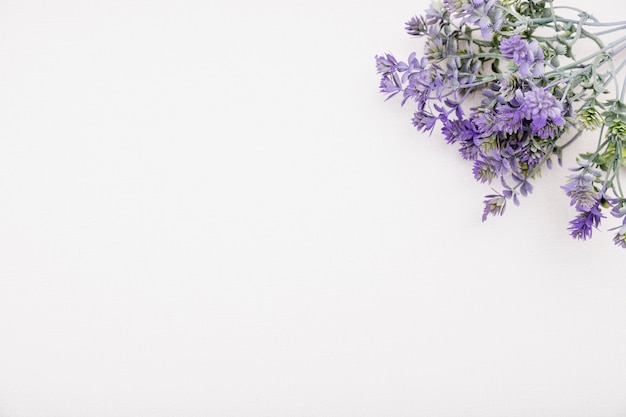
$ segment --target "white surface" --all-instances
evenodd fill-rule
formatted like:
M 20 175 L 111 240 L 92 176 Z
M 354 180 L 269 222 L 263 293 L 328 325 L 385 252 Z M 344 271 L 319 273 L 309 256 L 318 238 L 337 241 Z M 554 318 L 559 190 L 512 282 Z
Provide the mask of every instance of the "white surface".
M 565 230 L 572 213 L 559 185 L 566 172 L 560 168 L 546 173 L 533 195 L 504 216 L 481 224 L 482 196 L 491 190 L 471 179 L 471 167 L 435 134 L 430 139 L 413 131 L 409 110 L 380 96 L 372 56 L 390 50 L 403 57 L 417 46 L 402 30 L 405 20 L 427 7 L 427 1 L 318 1 L 8 0 L 0 3 L 0 417 L 246 416 L 615 417 L 626 414 L 626 253 L 612 246 L 610 232 L 598 233 L 591 242 L 572 241 Z M 597 17 L 609 18 L 623 6 L 616 1 L 593 2 Z

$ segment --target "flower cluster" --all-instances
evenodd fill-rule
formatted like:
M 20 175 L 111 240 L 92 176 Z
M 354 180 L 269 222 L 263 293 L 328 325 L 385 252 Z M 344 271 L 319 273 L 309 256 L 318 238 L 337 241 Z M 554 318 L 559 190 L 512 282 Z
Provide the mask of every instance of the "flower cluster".
M 406 24 L 406 30 L 410 35 L 423 38 L 424 54 L 412 53 L 405 62 L 388 53 L 375 57 L 377 72 L 381 75 L 380 90 L 389 99 L 397 95 L 402 97 L 401 104 L 412 103 L 415 107 L 412 123 L 420 132 L 431 132 L 438 126 L 446 142 L 456 145 L 463 159 L 471 161 L 473 177 L 481 183 L 499 183 L 502 189 L 485 197 L 483 218 L 503 214 L 509 201 L 519 205 L 519 198 L 532 192 L 532 182 L 539 177 L 544 167 L 551 168 L 555 158 L 561 165 L 563 151 L 582 137 L 586 130 L 599 130 L 600 139 L 592 151 L 578 155 L 578 163 L 562 188 L 576 212 L 568 228 L 572 237 L 585 240 L 601 225 L 604 209 L 622 221 L 614 237 L 614 244 L 626 248 L 626 201 L 620 183 L 620 172 L 626 164 L 624 149 L 626 142 L 626 88 L 622 87 L 611 96 L 608 88 L 626 64 L 616 65 L 616 57 L 626 46 L 626 36 L 605 45 L 601 35 L 626 29 L 626 22 L 602 23 L 590 15 L 575 8 L 553 5 L 553 0 L 445 0 L 433 2 L 423 15 L 412 17 Z M 576 44 L 582 39 L 589 39 L 598 47 L 577 60 Z M 555 13 L 557 9 L 577 13 L 575 17 L 564 17 Z

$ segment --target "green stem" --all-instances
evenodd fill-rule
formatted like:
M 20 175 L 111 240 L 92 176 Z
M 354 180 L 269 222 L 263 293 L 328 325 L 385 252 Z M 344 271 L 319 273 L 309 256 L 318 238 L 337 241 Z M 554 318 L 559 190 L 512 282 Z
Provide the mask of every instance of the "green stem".
M 480 58 L 499 59 L 503 56 L 497 53 L 473 53 L 475 54 L 457 55 L 449 55 L 445 57 L 448 58 L 457 58 L 461 59 L 476 58 Z
M 569 6 L 551 6 L 553 10 L 554 9 L 566 9 L 575 11 L 582 14 L 586 15 L 591 19 L 597 22 L 598 20 L 593 16 L 588 14 L 587 12 L 575 7 Z
M 616 174 L 615 176 L 617 180 L 616 182 L 617 182 L 619 193 L 618 192 L 619 197 L 624 198 L 624 193 L 622 187 L 620 175 L 618 170 L 616 170 Z M 621 160 L 620 163 L 621 165 Z
M 620 26 L 626 24 L 624 21 L 620 22 L 603 23 L 599 22 L 592 22 L 586 21 L 582 22 L 579 20 L 569 19 L 558 16 L 556 16 L 556 19 L 552 18 L 544 18 L 524 19 L 523 21 L 517 22 L 518 27 L 521 23 L 532 25 L 541 25 L 552 22 L 554 20 L 561 23 L 576 24 L 580 23 L 585 26 L 601 27 Z
M 601 48 L 595 52 L 585 57 L 570 64 L 564 66 L 559 69 L 563 71 L 574 68 L 585 62 L 598 56 L 625 42 L 626 42 L 626 36 L 625 36 Z
M 625 60 L 616 68 L 611 70 L 611 71 L 608 78 L 607 78 L 603 84 L 603 87 L 606 87 L 609 83 L 615 79 L 616 75 L 620 73 L 626 66 L 626 60 Z
M 624 102 L 624 98 L 626 93 L 626 85 L 625 87 L 626 81 L 626 77 L 622 85 L 621 92 L 619 100 L 620 102 Z
M 624 25 L 623 25 L 609 29 L 600 32 L 596 32 L 592 34 L 595 36 L 600 36 L 623 30 L 626 29 L 626 24 Z

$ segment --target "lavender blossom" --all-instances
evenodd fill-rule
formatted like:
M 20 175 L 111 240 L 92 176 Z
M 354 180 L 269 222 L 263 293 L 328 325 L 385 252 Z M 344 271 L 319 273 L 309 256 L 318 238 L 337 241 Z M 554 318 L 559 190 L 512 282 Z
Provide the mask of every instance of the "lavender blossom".
M 472 170 L 474 178 L 478 181 L 482 183 L 490 183 L 497 177 L 498 173 L 496 168 L 493 163 L 489 160 L 476 160 Z
M 575 170 L 576 174 L 570 175 L 569 180 L 565 185 L 561 187 L 571 199 L 570 204 L 580 210 L 587 211 L 591 209 L 596 203 L 599 197 L 599 191 L 594 187 L 593 182 L 599 179 L 600 175 L 600 171 L 594 168 L 588 166 L 588 162 L 583 162 L 581 167 Z
M 423 36 L 426 32 L 428 27 L 425 18 L 422 16 L 415 16 L 405 23 L 405 29 L 409 35 L 416 36 Z
M 521 78 L 514 73 L 506 73 L 502 78 L 499 83 L 499 88 L 498 93 L 507 103 L 515 99 L 517 91 L 523 89 L 523 83 Z
M 494 109 L 490 106 L 480 106 L 475 108 L 470 116 L 473 123 L 476 127 L 478 133 L 483 137 L 488 137 L 496 132 L 496 121 L 497 115 Z
M 549 122 L 557 126 L 561 126 L 565 124 L 565 120 L 563 117 L 563 106 L 551 93 L 544 89 L 533 86 L 531 90 L 526 92 L 522 98 L 518 92 L 518 97 L 523 103 L 520 109 L 526 119 L 532 121 L 531 126 L 534 133 L 542 133 L 541 129 Z
M 424 56 L 420 59 L 417 58 L 416 53 L 411 53 L 407 60 L 407 63 L 399 62 L 398 65 L 398 71 L 403 73 L 402 78 L 402 82 L 405 83 L 411 77 L 418 76 L 422 77 L 422 80 L 427 84 L 429 83 L 427 79 L 429 73 L 427 70 L 430 65 L 428 61 Z
M 626 248 L 626 225 L 625 223 L 614 236 L 613 241 L 616 245 L 622 248 Z
M 412 121 L 413 125 L 417 128 L 418 131 L 430 131 L 434 128 L 436 121 L 437 123 L 438 118 L 431 113 L 427 111 L 422 108 L 418 108 L 418 109 L 414 114 Z
M 473 142 L 475 137 L 477 133 L 474 128 L 473 124 L 468 120 L 453 120 L 451 121 L 446 119 L 443 122 L 442 132 L 446 141 L 450 144 L 458 142 Z
M 503 105 L 497 106 L 496 112 L 495 125 L 497 130 L 510 134 L 516 133 L 523 128 L 524 114 L 520 107 L 513 107 L 507 104 Z
M 404 97 L 401 104 L 404 105 L 408 99 L 412 98 L 413 100 L 421 105 L 425 104 L 425 103 L 429 96 L 431 90 L 427 84 L 423 82 L 419 76 L 409 78 L 407 85 L 404 90 L 403 95 Z
M 619 229 L 617 233 L 614 236 L 613 240 L 614 244 L 622 248 L 626 248 L 626 199 L 621 198 L 612 200 L 613 207 L 610 214 L 614 217 L 623 219 L 621 227 L 615 228 L 611 230 Z
M 437 38 L 432 38 L 427 41 L 425 47 L 425 52 L 424 50 L 425 57 L 431 61 L 435 61 L 443 59 L 447 56 L 446 48 L 446 44 L 445 40 L 441 37 L 435 37 Z
M 519 35 L 515 35 L 507 38 L 503 38 L 500 44 L 500 50 L 504 58 L 511 59 L 519 66 L 519 72 L 521 76 L 526 77 L 532 74 L 535 78 L 543 75 L 545 68 L 544 60 L 545 58 L 543 51 L 537 41 L 528 42 Z
M 626 221 L 626 199 L 622 198 L 617 198 L 619 199 L 612 199 L 610 202 L 612 205 L 611 215 L 616 218 L 623 218 L 625 223 Z
M 501 195 L 486 195 L 484 202 L 485 205 L 482 218 L 483 223 L 489 215 L 501 215 L 504 213 L 506 206 L 506 198 Z
M 457 17 L 463 12 L 463 8 L 465 1 L 463 0 L 443 0 L 444 6 L 447 11 L 451 14 Z
M 383 56 L 375 56 L 376 62 L 376 67 L 379 74 L 387 75 L 396 72 L 399 64 L 396 58 L 391 54 L 388 53 Z
M 386 100 L 390 99 L 400 92 L 402 91 L 402 85 L 400 79 L 396 73 L 389 73 L 391 74 L 386 74 L 381 78 L 381 82 L 379 87 L 381 92 L 387 94 Z
M 571 236 L 576 239 L 585 240 L 592 237 L 593 228 L 597 229 L 600 224 L 603 217 L 599 207 L 600 205 L 601 199 L 597 199 L 594 205 L 587 210 L 580 208 L 576 208 L 579 213 L 570 223 L 570 227 L 569 228 Z
M 496 7 L 496 0 L 463 0 L 463 11 L 460 16 L 464 16 L 464 23 L 475 24 L 480 28 L 482 37 L 486 39 L 491 37 L 494 30 L 499 30 L 503 23 L 503 17 L 502 10 L 498 7 Z
M 495 149 L 488 153 L 481 153 L 478 160 L 474 164 L 472 171 L 476 180 L 482 183 L 486 182 L 490 183 L 497 177 L 504 178 L 505 175 L 516 170 L 517 166 L 511 154 L 505 150 L 499 150 Z
M 445 10 L 442 1 L 432 1 L 429 7 L 425 13 L 425 20 L 428 25 L 437 25 L 443 22 L 445 17 Z

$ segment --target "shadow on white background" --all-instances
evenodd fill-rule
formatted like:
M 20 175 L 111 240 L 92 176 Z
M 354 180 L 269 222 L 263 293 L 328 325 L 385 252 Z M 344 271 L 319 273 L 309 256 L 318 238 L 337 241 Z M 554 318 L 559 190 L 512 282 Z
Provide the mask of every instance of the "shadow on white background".
M 626 302 L 625 253 L 612 245 L 610 232 L 598 232 L 590 242 L 572 241 L 565 228 L 573 212 L 559 187 L 567 171 L 556 168 L 535 184 L 535 193 L 501 217 L 481 224 L 482 197 L 491 190 L 473 181 L 470 167 L 436 134 L 429 138 L 415 132 L 410 123 L 411 111 L 379 95 L 373 55 L 388 51 L 407 55 L 417 44 L 403 32 L 404 21 L 427 7 L 427 1 L 253 1 L 11 0 L 0 3 L 0 417 L 244 416 L 617 417 L 626 411 Z M 610 16 L 616 2 L 594 2 L 598 17 Z

